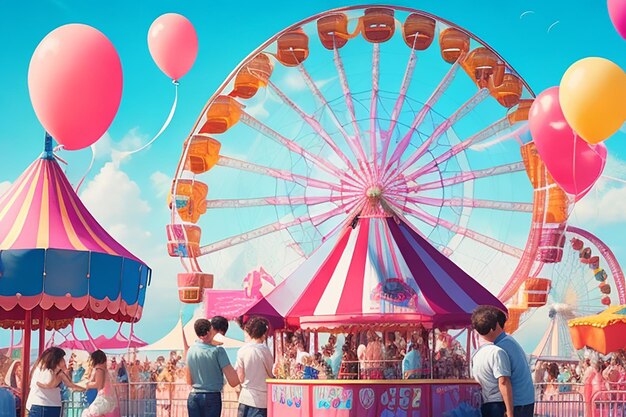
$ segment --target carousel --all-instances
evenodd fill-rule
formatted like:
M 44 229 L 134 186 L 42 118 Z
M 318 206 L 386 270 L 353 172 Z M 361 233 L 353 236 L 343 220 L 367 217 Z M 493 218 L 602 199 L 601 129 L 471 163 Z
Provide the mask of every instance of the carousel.
M 479 386 L 469 376 L 470 321 L 472 309 L 481 304 L 490 304 L 505 308 L 493 295 L 426 241 L 399 217 L 379 207 L 357 216 L 273 291 L 248 310 L 246 316 L 264 316 L 277 327 L 275 342 L 276 364 L 274 372 L 278 379 L 269 381 L 269 409 L 272 416 L 302 415 L 384 415 L 404 410 L 409 415 L 443 415 L 456 409 L 478 409 L 480 402 Z M 343 335 L 344 341 L 338 369 L 332 369 L 338 335 Z M 320 338 L 325 338 L 328 342 L 320 347 Z M 465 335 L 465 347 L 458 339 Z M 374 198 L 371 208 L 378 204 Z

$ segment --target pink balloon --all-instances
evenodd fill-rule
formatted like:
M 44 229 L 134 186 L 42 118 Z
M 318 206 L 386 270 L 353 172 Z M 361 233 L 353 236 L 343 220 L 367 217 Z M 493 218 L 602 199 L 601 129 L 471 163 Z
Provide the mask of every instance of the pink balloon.
M 606 162 L 607 150 L 604 144 L 590 145 L 575 134 L 564 117 L 559 101 L 559 87 L 551 87 L 537 96 L 530 110 L 529 117 L 529 128 L 538 151 L 548 170 L 557 184 L 568 193 L 575 195 L 577 200 L 587 193 L 601 175 Z
M 198 40 L 196 32 L 191 22 L 182 15 L 173 13 L 167 13 L 157 18 L 152 24 L 148 33 L 148 45 L 152 58 L 160 69 L 167 75 L 174 80 L 178 80 L 185 75 L 194 64 L 198 50 Z
M 31 101 L 38 119 L 47 131 L 68 150 L 75 150 L 87 147 L 97 141 L 107 130 L 116 114 L 121 100 L 123 80 L 121 63 L 115 48 L 106 36 L 92 27 L 81 24 L 68 24 L 55 29 L 46 36 L 35 49 L 29 65 L 28 82 Z
M 608 154 L 608 150 L 604 144 L 605 143 L 601 143 L 596 145 L 590 145 L 598 155 L 601 158 L 602 162 L 601 166 L 599 170 L 598 178 L 586 189 L 582 192 L 580 192 L 576 195 L 575 200 L 577 202 L 583 198 L 590 191 L 597 180 L 601 175 L 605 167 Z M 579 139 L 581 138 L 576 138 Z
M 626 39 L 626 1 L 622 0 L 608 0 L 607 5 L 610 18 L 614 26 L 617 31 L 622 37 Z

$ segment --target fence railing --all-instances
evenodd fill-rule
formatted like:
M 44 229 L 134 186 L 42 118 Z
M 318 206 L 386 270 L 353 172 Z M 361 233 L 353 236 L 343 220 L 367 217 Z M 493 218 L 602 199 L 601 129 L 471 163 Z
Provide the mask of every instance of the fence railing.
M 624 384 L 604 385 L 600 391 L 593 393 L 588 385 L 571 383 L 535 383 L 535 417 L 626 417 L 626 389 L 622 389 Z M 187 398 L 191 387 L 184 383 L 147 382 L 114 384 L 122 417 L 187 417 Z M 73 393 L 69 399 L 63 402 L 62 417 L 80 417 L 87 404 L 85 393 Z M 232 390 L 226 390 L 222 396 L 222 417 L 237 417 L 238 393 Z M 379 366 L 371 369 L 378 371 L 386 368 Z
M 369 379 L 373 380 L 382 379 L 427 379 L 431 378 L 431 369 L 429 363 L 419 363 L 417 369 L 407 370 L 403 371 L 402 366 L 403 360 L 362 360 L 360 361 L 342 361 L 337 377 L 339 379 Z M 456 365 L 447 366 L 446 364 L 435 362 L 432 372 L 433 379 L 462 379 L 467 378 L 467 368 L 463 363 Z
M 123 383 L 113 384 L 116 393 L 121 417 L 187 417 L 187 399 L 191 388 L 186 383 L 166 382 L 148 382 L 144 383 Z M 71 393 L 71 398 L 63 401 L 62 417 L 81 417 L 82 412 L 88 405 L 85 393 Z M 229 390 L 222 393 L 222 417 L 237 417 L 238 393 Z
M 590 404 L 588 405 L 587 416 L 594 417 L 626 417 L 626 390 L 607 390 L 605 391 L 600 391 L 593 394 Z
M 576 383 L 543 383 L 535 384 L 535 417 L 626 417 L 626 383 L 609 383 L 605 381 L 599 386 L 587 385 Z
M 585 417 L 585 408 L 584 387 L 582 384 L 570 383 L 539 383 L 535 385 L 535 416 L 542 417 Z

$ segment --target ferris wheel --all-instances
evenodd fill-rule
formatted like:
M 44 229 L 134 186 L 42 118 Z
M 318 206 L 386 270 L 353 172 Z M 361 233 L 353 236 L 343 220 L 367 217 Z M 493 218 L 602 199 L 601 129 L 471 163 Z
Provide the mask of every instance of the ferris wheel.
M 581 316 L 597 314 L 607 306 L 626 303 L 624 274 L 617 260 L 609 247 L 593 234 L 584 230 L 570 225 L 566 231 L 566 238 L 567 242 L 562 261 L 555 265 L 552 274 L 553 285 L 550 294 L 553 303 L 565 304 L 571 307 L 572 312 L 577 316 Z
M 402 218 L 428 241 L 505 301 L 513 299 L 527 279 L 544 264 L 558 261 L 570 200 L 550 179 L 529 138 L 526 120 L 534 95 L 523 80 L 498 53 L 468 31 L 435 16 L 409 8 L 386 6 L 382 7 L 349 7 L 325 12 L 292 25 L 265 42 L 238 65 L 208 101 L 182 148 L 170 195 L 171 220 L 167 227 L 169 254 L 180 258 L 186 272 L 178 276 L 183 302 L 200 302 L 202 288 L 213 285 L 231 287 L 258 266 L 280 280 L 323 244 L 325 240 L 359 216 L 375 216 L 382 210 Z
M 596 236 L 589 232 L 580 228 L 568 225 L 565 234 L 565 242 L 562 259 L 541 271 L 542 278 L 536 279 L 536 283 L 544 280 L 550 283 L 547 293 L 540 291 L 527 290 L 525 295 L 526 303 L 530 308 L 523 312 L 520 318 L 519 332 L 522 337 L 527 336 L 531 333 L 537 335 L 537 321 L 549 324 L 533 355 L 542 358 L 564 358 L 573 357 L 574 349 L 569 334 L 567 321 L 578 317 L 594 315 L 602 311 L 608 306 L 626 304 L 626 297 L 624 273 L 610 248 Z

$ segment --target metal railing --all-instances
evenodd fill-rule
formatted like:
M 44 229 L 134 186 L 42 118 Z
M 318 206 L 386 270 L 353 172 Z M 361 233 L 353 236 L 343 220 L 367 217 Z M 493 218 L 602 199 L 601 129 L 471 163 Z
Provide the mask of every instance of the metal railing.
M 606 390 L 604 391 L 599 391 L 592 395 L 590 404 L 588 405 L 587 416 L 592 417 L 626 417 L 626 390 Z
M 535 386 L 535 411 L 534 415 L 538 417 L 585 417 L 585 411 L 584 387 L 582 384 L 570 383 L 537 383 Z
M 346 380 L 347 379 L 367 379 L 371 380 L 384 379 L 402 379 L 402 363 L 398 360 L 380 360 L 364 361 L 342 361 L 338 374 L 338 379 Z
M 593 393 L 582 384 L 570 383 L 537 383 L 535 387 L 535 417 L 626 417 L 626 391 L 623 384 L 606 384 L 601 391 Z M 123 383 L 114 385 L 118 398 L 121 417 L 187 417 L 187 399 L 190 389 L 188 385 L 183 383 L 153 382 L 144 383 Z M 81 417 L 82 411 L 88 406 L 84 393 L 73 393 L 70 399 L 63 401 L 62 417 Z M 222 417 L 237 417 L 238 393 L 232 390 L 228 390 L 223 393 Z M 381 365 L 371 368 L 359 369 L 359 373 L 368 369 L 372 372 L 379 372 L 389 369 Z
M 187 399 L 191 388 L 186 383 L 166 382 L 141 382 L 137 383 L 118 383 L 113 385 L 117 396 L 121 417 L 187 417 Z M 85 393 L 72 393 L 69 399 L 63 401 L 62 417 L 81 417 L 82 412 L 88 405 Z M 222 417 L 237 417 L 238 394 L 234 391 L 225 391 L 222 395 Z
M 372 380 L 383 379 L 387 380 L 392 379 L 431 379 L 431 370 L 429 366 L 423 366 L 417 369 L 403 372 L 402 367 L 402 360 L 363 360 L 361 361 L 342 361 L 337 377 L 339 379 L 368 379 Z M 432 370 L 434 379 L 467 379 L 467 369 L 465 365 L 459 366 L 445 366 L 436 362 Z

